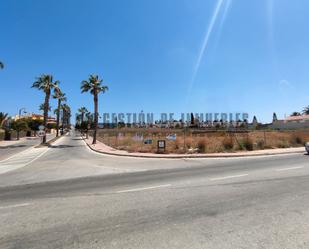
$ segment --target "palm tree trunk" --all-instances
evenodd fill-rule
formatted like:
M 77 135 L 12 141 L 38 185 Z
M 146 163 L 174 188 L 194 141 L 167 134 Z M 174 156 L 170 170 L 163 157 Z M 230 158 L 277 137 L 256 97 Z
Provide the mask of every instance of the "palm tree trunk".
M 62 124 L 62 130 L 61 135 L 65 134 L 64 133 L 64 128 L 65 118 L 66 112 L 63 108 Z
M 94 116 L 95 114 L 94 119 L 94 127 L 93 142 L 92 144 L 96 144 L 97 131 L 98 125 L 98 98 L 96 90 L 94 93 Z
M 42 142 L 43 144 L 46 143 L 46 129 L 48 120 L 48 116 L 49 104 L 50 92 L 47 92 L 45 96 L 44 109 L 44 119 L 45 135 L 43 136 L 43 140 Z
M 84 118 L 84 112 L 82 112 L 81 115 L 81 125 L 80 129 L 82 137 L 84 134 L 83 126 Z
M 59 129 L 60 117 L 60 113 L 61 101 L 62 100 L 58 99 L 58 104 L 57 119 L 57 130 L 56 137 L 60 136 L 59 135 Z

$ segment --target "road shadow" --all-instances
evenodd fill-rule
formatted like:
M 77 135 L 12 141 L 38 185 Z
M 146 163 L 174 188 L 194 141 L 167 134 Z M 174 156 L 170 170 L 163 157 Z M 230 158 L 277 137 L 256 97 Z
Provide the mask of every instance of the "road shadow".
M 1 145 L 0 149 L 16 148 L 20 148 L 28 146 L 26 145 L 10 145 L 8 146 L 4 146 L 2 147 Z
M 73 138 L 70 140 L 84 140 L 81 138 Z
M 78 146 L 68 145 L 50 145 L 47 147 L 52 148 L 58 149 L 65 148 L 69 148 L 76 147 Z

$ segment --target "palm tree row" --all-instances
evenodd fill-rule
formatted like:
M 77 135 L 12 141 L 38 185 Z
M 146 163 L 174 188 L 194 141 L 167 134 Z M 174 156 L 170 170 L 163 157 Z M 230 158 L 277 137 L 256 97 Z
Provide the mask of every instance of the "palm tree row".
M 98 110 L 98 97 L 100 93 L 104 93 L 108 90 L 108 86 L 102 85 L 103 81 L 103 80 L 98 77 L 98 75 L 90 75 L 88 80 L 85 80 L 81 82 L 81 91 L 82 93 L 89 92 L 93 95 L 94 107 L 94 123 L 93 144 L 96 144 L 98 125 L 98 115 L 99 117 Z M 81 111 L 82 107 L 79 111 L 82 113 L 81 119 L 82 123 L 84 118 L 84 113 L 86 113 L 86 108 Z
M 45 100 L 42 107 L 44 114 L 44 127 L 47 127 L 48 117 L 48 113 L 50 109 L 49 102 L 51 97 L 57 100 L 57 109 L 54 111 L 57 115 L 57 136 L 59 136 L 60 113 L 61 109 L 63 114 L 62 126 L 68 120 L 71 114 L 70 107 L 66 104 L 62 104 L 67 100 L 65 94 L 61 90 L 59 86 L 60 82 L 58 81 L 54 81 L 52 75 L 43 74 L 39 77 L 37 77 L 35 82 L 33 83 L 32 88 L 36 88 L 44 92 L 45 96 Z M 108 89 L 108 87 L 102 84 L 103 80 L 97 75 L 90 75 L 88 80 L 81 81 L 81 93 L 89 92 L 93 95 L 94 107 L 94 123 L 93 144 L 96 144 L 98 125 L 98 97 L 100 93 L 105 93 Z M 89 122 L 91 115 L 85 107 L 82 107 L 78 110 L 81 114 L 81 123 L 84 123 L 85 114 Z M 43 138 L 43 143 L 46 143 L 46 134 Z
M 57 124 L 57 131 L 56 135 L 58 138 L 59 134 L 59 130 L 60 118 L 60 113 L 62 105 L 60 105 L 68 99 L 65 96 L 65 92 L 64 94 L 58 86 L 56 89 L 55 87 L 53 98 L 56 99 L 57 99 L 58 105 L 57 104 L 57 109 L 55 110 L 57 117 L 56 126 Z
M 46 130 L 48 119 L 48 113 L 51 109 L 49 103 L 51 97 L 55 99 L 57 99 L 58 103 L 57 104 L 57 108 L 55 111 L 57 115 L 57 132 L 56 136 L 58 137 L 59 135 L 60 113 L 61 109 L 63 112 L 63 116 L 67 115 L 71 112 L 68 105 L 64 104 L 62 106 L 62 102 L 66 101 L 66 99 L 65 95 L 61 90 L 59 86 L 60 82 L 58 81 L 54 81 L 52 75 L 50 75 L 44 74 L 38 77 L 37 77 L 35 82 L 33 83 L 32 88 L 36 88 L 39 90 L 43 91 L 45 95 L 45 99 L 44 103 L 40 106 L 40 109 L 43 109 L 43 114 L 44 120 L 43 124 Z M 43 138 L 43 139 L 42 143 L 46 143 L 46 134 Z

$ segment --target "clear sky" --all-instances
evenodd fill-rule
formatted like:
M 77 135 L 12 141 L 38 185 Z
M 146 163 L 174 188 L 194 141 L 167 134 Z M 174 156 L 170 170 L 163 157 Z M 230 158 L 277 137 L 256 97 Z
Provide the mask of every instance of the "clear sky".
M 44 98 L 42 93 L 30 87 L 37 76 L 43 73 L 50 73 L 56 79 L 61 81 L 61 87 L 68 97 L 68 103 L 75 112 L 78 107 L 85 106 L 91 111 L 93 104 L 91 94 L 80 94 L 80 82 L 93 73 L 101 76 L 110 89 L 106 94 L 101 95 L 99 104 L 100 112 L 176 112 L 248 112 L 251 116 L 255 114 L 261 121 L 269 121 L 275 111 L 280 118 L 294 111 L 301 111 L 304 106 L 309 105 L 308 85 L 309 81 L 309 0 L 129 0 L 0 0 L 0 19 L 1 27 L 0 50 L 0 61 L 4 62 L 6 68 L 0 71 L 0 110 L 15 115 L 20 107 L 25 107 L 30 112 L 38 112 L 38 107 Z M 57 104 L 52 99 L 52 107 Z

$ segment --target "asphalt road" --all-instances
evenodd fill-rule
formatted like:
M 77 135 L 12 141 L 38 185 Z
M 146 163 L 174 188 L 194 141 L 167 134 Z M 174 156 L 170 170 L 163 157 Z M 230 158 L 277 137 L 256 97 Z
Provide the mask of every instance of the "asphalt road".
M 79 137 L 73 134 L 61 139 L 52 147 L 39 152 L 31 151 L 23 157 L 31 159 L 14 158 L 5 164 L 0 162 L 0 168 L 17 162 L 21 166 L 15 170 L 0 174 L 0 248 L 127 248 L 251 248 L 309 248 L 309 157 L 304 154 L 252 158 L 230 159 L 188 159 L 184 160 L 121 158 L 96 154 L 88 149 Z M 35 155 L 34 161 L 30 156 Z

